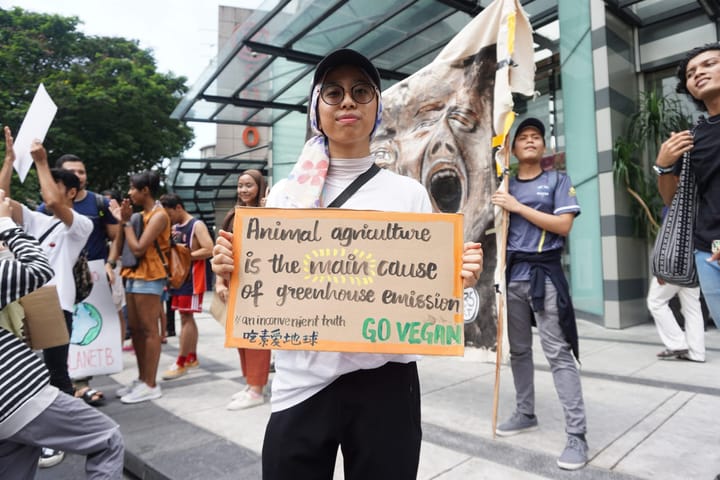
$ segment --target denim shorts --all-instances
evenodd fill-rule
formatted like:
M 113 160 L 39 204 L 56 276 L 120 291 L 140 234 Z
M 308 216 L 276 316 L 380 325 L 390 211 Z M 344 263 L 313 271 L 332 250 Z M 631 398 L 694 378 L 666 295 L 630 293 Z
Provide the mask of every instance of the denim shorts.
M 162 294 L 166 284 L 166 279 L 161 279 L 149 281 L 139 279 L 126 279 L 125 289 L 126 293 L 137 294 L 151 294 L 160 296 Z

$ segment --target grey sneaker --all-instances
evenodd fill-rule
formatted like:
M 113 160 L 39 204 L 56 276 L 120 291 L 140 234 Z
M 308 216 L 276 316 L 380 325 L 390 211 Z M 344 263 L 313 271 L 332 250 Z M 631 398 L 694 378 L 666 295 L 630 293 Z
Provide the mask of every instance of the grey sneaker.
M 525 432 L 536 430 L 538 427 L 538 421 L 536 416 L 530 417 L 516 411 L 513 414 L 510 419 L 500 425 L 496 429 L 496 434 L 499 436 L 510 436 Z
M 586 466 L 588 459 L 588 447 L 587 442 L 573 435 L 568 435 L 567 442 L 564 450 L 558 459 L 557 464 L 561 469 L 570 470 L 576 470 Z

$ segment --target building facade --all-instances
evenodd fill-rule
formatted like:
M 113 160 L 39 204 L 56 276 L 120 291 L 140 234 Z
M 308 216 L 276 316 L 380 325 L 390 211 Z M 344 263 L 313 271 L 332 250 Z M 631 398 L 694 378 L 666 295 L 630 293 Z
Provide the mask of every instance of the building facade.
M 675 65 L 689 48 L 718 40 L 718 12 L 706 3 L 693 0 L 534 0 L 522 2 L 535 30 L 538 96 L 515 101 L 519 120 L 528 116 L 540 117 L 549 127 L 548 147 L 560 157 L 573 180 L 583 212 L 575 221 L 565 259 L 577 314 L 609 328 L 622 328 L 650 320 L 645 301 L 650 276 L 648 239 L 636 236 L 630 198 L 623 185 L 617 185 L 613 172 L 613 153 L 616 139 L 624 134 L 642 91 L 654 89 L 673 96 Z M 409 32 L 406 44 L 382 36 L 389 23 L 400 23 L 398 11 L 389 12 L 390 5 L 375 6 L 366 12 L 367 18 L 345 10 L 359 3 L 354 1 L 331 6 L 310 0 L 302 2 L 271 2 L 274 8 L 254 11 L 224 7 L 220 8 L 220 52 L 213 80 L 201 79 L 208 88 L 196 84 L 173 114 L 176 118 L 197 121 L 201 105 L 226 94 L 215 113 L 204 120 L 218 123 L 217 157 L 252 159 L 261 164 L 271 181 L 286 176 L 303 146 L 306 130 L 304 105 L 312 67 L 326 52 L 343 45 L 359 49 L 379 63 L 384 88 L 428 63 L 439 50 L 426 47 Z M 436 35 L 438 44 L 461 27 L 489 1 L 447 2 L 423 1 L 439 18 L 423 28 L 424 36 Z M 260 150 L 252 150 L 245 141 L 248 126 L 258 130 Z M 396 46 L 409 61 L 392 60 L 386 53 Z M 227 174 L 221 188 L 229 188 L 237 178 L 238 171 Z M 228 199 L 215 203 L 215 211 L 225 213 Z M 643 168 L 649 173 L 652 158 L 642 158 Z M 685 102 L 688 115 L 697 115 L 690 102 Z M 309 17 L 304 29 L 298 26 L 305 16 Z M 239 163 L 235 170 L 240 170 L 251 164 Z M 388 45 L 387 50 L 378 49 L 380 42 Z M 450 12 L 449 2 L 458 9 Z

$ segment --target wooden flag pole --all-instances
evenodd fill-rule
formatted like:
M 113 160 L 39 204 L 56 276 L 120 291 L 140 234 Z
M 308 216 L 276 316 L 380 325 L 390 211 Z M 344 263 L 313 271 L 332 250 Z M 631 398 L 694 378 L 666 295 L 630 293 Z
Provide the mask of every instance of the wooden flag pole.
M 492 434 L 494 440 L 496 436 L 497 418 L 498 412 L 500 379 L 500 370 L 503 357 L 503 347 L 504 323 L 506 303 L 506 287 L 507 283 L 504 272 L 506 265 L 507 241 L 507 236 L 509 224 L 509 210 L 503 209 L 501 218 L 502 220 L 499 230 L 496 225 L 496 240 L 501 240 L 497 246 L 499 249 L 499 267 L 501 283 L 496 286 L 497 306 L 496 345 L 496 356 L 495 379 L 493 397 L 492 424 Z M 509 135 L 507 135 L 504 142 L 503 173 L 503 184 L 508 192 L 509 190 L 509 162 L 510 158 L 509 139 Z

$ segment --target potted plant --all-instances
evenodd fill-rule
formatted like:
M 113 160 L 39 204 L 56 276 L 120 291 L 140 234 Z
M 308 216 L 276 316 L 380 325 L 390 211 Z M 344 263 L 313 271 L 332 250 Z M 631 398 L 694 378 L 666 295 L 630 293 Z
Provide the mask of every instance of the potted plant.
M 623 185 L 634 201 L 631 210 L 635 226 L 635 234 L 650 241 L 654 240 L 659 224 L 662 202 L 657 191 L 655 176 L 648 175 L 647 162 L 653 162 L 662 143 L 671 133 L 687 129 L 691 123 L 690 117 L 684 111 L 681 103 L 676 97 L 664 96 L 654 89 L 641 93 L 638 100 L 638 109 L 629 119 L 628 127 L 625 134 L 617 138 L 614 146 L 613 165 L 615 181 Z M 645 163 L 642 158 L 648 158 Z

